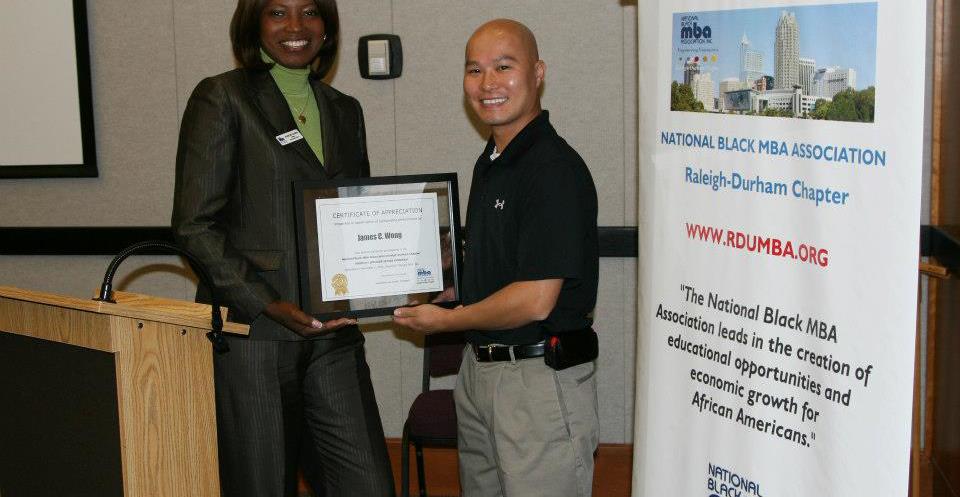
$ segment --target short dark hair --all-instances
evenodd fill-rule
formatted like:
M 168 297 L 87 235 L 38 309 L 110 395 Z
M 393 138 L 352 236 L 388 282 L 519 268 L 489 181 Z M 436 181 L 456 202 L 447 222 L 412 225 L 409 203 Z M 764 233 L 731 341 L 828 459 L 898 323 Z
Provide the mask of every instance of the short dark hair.
M 269 0 L 239 0 L 230 25 L 230 37 L 235 58 L 242 68 L 267 70 L 272 66 L 262 60 L 260 52 L 261 47 L 260 30 L 261 15 Z M 324 77 L 333 65 L 339 42 L 339 18 L 336 0 L 314 0 L 324 24 L 326 37 L 316 58 L 311 65 L 311 73 L 316 77 Z

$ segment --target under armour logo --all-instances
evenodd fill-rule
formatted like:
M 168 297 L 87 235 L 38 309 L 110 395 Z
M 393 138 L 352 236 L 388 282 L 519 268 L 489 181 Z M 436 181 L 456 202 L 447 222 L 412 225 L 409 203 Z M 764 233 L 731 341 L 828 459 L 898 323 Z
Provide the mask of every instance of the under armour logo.
M 498 209 L 503 210 L 505 205 L 505 200 L 496 199 L 495 201 L 494 208 Z

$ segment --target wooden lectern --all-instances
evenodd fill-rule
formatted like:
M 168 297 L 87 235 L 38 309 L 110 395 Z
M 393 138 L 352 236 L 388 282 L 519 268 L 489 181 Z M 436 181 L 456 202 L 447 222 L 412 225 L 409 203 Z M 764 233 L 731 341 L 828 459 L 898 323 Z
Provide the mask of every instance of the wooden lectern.
M 0 497 L 84 496 L 109 497 L 219 497 L 219 486 L 211 342 L 204 335 L 209 331 L 211 311 L 208 305 L 115 292 L 116 304 L 0 287 Z M 247 326 L 225 322 L 224 332 L 246 334 Z

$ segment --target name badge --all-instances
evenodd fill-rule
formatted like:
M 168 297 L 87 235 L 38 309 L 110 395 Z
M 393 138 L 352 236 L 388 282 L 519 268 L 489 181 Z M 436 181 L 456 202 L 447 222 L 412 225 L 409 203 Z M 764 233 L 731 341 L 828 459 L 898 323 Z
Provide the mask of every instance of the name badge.
M 277 141 L 283 146 L 285 146 L 289 144 L 303 139 L 304 138 L 300 131 L 296 129 L 290 131 L 276 136 Z

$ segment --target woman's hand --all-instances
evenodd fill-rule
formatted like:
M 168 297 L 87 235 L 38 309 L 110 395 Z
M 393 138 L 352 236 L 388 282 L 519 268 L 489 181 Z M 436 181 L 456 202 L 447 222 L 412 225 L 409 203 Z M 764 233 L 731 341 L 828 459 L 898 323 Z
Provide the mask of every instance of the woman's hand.
M 263 312 L 270 318 L 299 335 L 306 337 L 334 331 L 345 326 L 356 324 L 356 319 L 343 318 L 322 322 L 306 313 L 292 303 L 284 301 L 274 301 L 267 305 Z

